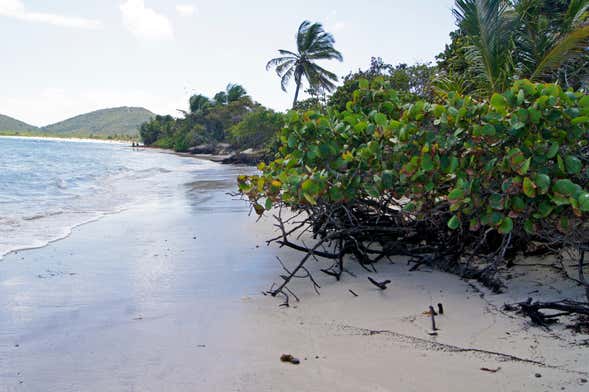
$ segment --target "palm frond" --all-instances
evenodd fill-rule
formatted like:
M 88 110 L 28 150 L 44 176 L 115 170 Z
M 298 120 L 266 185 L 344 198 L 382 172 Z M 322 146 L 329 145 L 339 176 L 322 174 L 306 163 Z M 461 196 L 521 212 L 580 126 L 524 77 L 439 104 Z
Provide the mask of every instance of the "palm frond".
M 514 17 L 509 1 L 503 0 L 456 0 L 453 13 L 456 18 L 458 26 L 466 33 L 470 40 L 469 59 L 478 71 L 479 75 L 484 79 L 490 91 L 498 91 L 506 84 L 505 77 L 506 69 L 510 67 L 509 60 L 511 56 L 512 36 Z
M 539 62 L 534 71 L 529 78 L 533 80 L 536 79 L 542 75 L 547 71 L 556 67 L 572 57 L 572 55 L 577 54 L 587 53 L 587 49 L 589 45 L 589 25 L 585 25 L 569 33 L 565 34 Z
M 287 62 L 294 60 L 297 60 L 290 57 L 279 57 L 277 58 L 271 59 L 266 65 L 266 70 L 268 71 L 273 68 L 277 67 Z

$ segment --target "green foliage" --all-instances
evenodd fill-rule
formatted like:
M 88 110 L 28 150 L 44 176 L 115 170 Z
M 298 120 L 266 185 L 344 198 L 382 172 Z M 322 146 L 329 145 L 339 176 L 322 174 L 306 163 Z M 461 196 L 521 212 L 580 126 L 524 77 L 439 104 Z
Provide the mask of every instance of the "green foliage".
M 274 139 L 284 124 L 284 115 L 265 108 L 259 108 L 245 115 L 242 121 L 233 126 L 229 129 L 230 141 L 241 148 L 258 148 L 262 146 L 268 146 Z
M 372 57 L 369 70 L 364 71 L 360 70 L 345 77 L 343 85 L 339 87 L 329 99 L 329 106 L 341 111 L 346 110 L 347 103 L 353 99 L 353 93 L 360 87 L 359 82 L 362 80 L 372 81 L 378 79 L 385 81 L 394 89 L 398 90 L 406 101 L 412 101 L 420 99 L 431 99 L 433 95 L 432 82 L 436 72 L 436 68 L 428 64 L 417 64 L 409 66 L 406 64 L 400 64 L 396 66 L 384 63 L 381 58 Z
M 326 114 L 310 111 L 303 114 L 291 111 L 287 116 L 287 126 L 279 133 L 280 145 L 276 160 L 260 167 L 261 175 L 239 177 L 239 190 L 253 202 L 259 214 L 277 204 L 291 207 L 344 204 L 357 200 L 398 200 L 402 208 L 416 220 L 436 221 L 441 216 L 447 229 L 474 233 L 491 229 L 502 235 L 512 234 L 521 239 L 531 234 L 574 233 L 572 229 L 586 221 L 589 208 L 589 167 L 587 163 L 589 107 L 589 97 L 579 92 L 565 91 L 555 84 L 535 84 L 525 80 L 515 82 L 504 94 L 495 94 L 490 100 L 479 102 L 470 97 L 451 94 L 444 104 L 433 104 L 422 100 L 408 103 L 386 82 L 359 80 L 359 87 L 344 111 L 331 110 Z
M 497 0 L 456 0 L 453 12 L 460 30 L 451 34 L 452 42 L 438 58 L 440 68 L 444 73 L 441 79 L 454 80 L 466 76 L 466 91 L 482 96 L 495 92 L 503 91 L 516 79 L 528 78 L 534 81 L 559 81 L 564 87 L 583 88 L 587 76 L 589 56 L 586 49 L 589 44 L 589 27 L 587 23 L 589 0 L 517 0 L 513 1 Z
M 184 118 L 174 118 L 170 116 L 158 116 L 140 126 L 140 135 L 145 144 L 182 152 L 187 151 L 192 147 L 205 144 L 214 145 L 223 142 L 232 142 L 236 148 L 261 148 L 266 146 L 271 138 L 278 130 L 282 123 L 282 116 L 253 102 L 243 87 L 236 84 L 229 84 L 224 91 L 219 92 L 213 100 L 203 95 L 194 95 L 189 99 L 190 112 L 183 112 Z

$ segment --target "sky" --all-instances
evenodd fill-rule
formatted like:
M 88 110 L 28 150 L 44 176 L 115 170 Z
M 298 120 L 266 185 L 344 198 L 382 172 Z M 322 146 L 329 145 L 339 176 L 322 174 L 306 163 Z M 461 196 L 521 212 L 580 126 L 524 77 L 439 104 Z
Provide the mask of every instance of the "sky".
M 142 106 L 158 114 L 178 114 L 177 109 L 186 109 L 188 98 L 197 92 L 211 97 L 230 83 L 240 83 L 256 101 L 277 110 L 284 110 L 290 106 L 294 93 L 294 85 L 285 93 L 281 90 L 279 79 L 274 72 L 265 70 L 266 61 L 277 55 L 277 49 L 295 50 L 295 32 L 303 20 L 320 22 L 336 39 L 335 47 L 343 53 L 344 62 L 331 61 L 321 64 L 341 76 L 360 68 L 368 68 L 372 56 L 382 57 L 385 62 L 393 64 L 432 61 L 449 41 L 449 34 L 455 27 L 451 11 L 453 0 L 300 0 L 293 2 L 270 0 L 214 0 L 0 0 L 0 113 L 41 127 L 89 111 L 118 106 Z

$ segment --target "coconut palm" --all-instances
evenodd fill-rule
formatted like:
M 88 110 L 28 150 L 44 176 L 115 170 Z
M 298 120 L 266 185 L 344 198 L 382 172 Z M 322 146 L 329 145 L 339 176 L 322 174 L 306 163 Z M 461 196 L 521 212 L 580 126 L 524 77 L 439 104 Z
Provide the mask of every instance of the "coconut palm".
M 247 96 L 247 91 L 240 85 L 231 83 L 226 86 L 225 92 L 224 90 L 216 94 L 213 99 L 217 104 L 226 104 L 237 101 L 242 98 Z
M 191 96 L 189 100 L 190 112 L 194 114 L 198 114 L 202 113 L 202 111 L 211 105 L 209 98 L 203 95 L 199 94 Z
M 282 49 L 279 50 L 281 57 L 274 58 L 267 63 L 266 69 L 275 68 L 276 72 L 281 79 L 281 87 L 285 92 L 290 81 L 294 77 L 296 88 L 293 104 L 293 108 L 296 104 L 304 77 L 308 83 L 315 91 L 332 91 L 335 87 L 335 83 L 338 76 L 315 63 L 319 60 L 330 60 L 335 59 L 343 62 L 343 57 L 341 53 L 334 48 L 335 40 L 333 36 L 325 31 L 320 23 L 312 23 L 308 21 L 304 21 L 299 27 L 296 37 L 297 51 L 294 52 Z
M 494 92 L 504 90 L 514 78 L 528 78 L 534 80 L 545 80 L 547 75 L 578 56 L 586 56 L 589 43 L 589 26 L 587 22 L 587 13 L 589 6 L 589 0 L 571 0 L 565 2 L 546 0 L 456 0 L 453 11 L 459 27 L 467 37 L 469 44 L 466 57 L 474 74 L 479 77 L 482 92 Z

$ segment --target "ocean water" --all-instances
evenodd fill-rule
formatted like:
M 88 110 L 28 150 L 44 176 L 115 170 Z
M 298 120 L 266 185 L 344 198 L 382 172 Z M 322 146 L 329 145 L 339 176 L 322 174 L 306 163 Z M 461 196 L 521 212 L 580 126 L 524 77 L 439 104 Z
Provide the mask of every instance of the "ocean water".
M 44 246 L 53 241 L 67 237 L 75 227 L 140 204 L 163 200 L 181 183 L 187 183 L 201 177 L 213 176 L 219 165 L 209 162 L 148 150 L 131 149 L 127 144 L 78 141 L 0 137 L 0 258 L 13 251 Z

